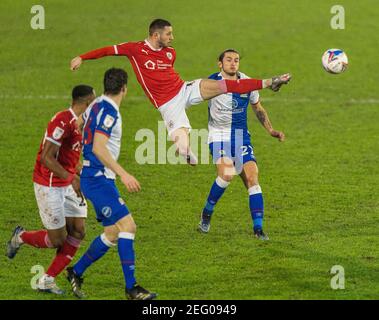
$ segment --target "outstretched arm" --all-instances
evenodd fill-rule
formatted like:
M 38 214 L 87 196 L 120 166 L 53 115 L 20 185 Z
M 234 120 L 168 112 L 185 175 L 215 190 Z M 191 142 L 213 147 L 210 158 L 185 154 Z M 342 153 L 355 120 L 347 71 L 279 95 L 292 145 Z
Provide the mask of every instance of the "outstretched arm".
M 117 56 L 119 55 L 124 56 L 128 56 L 129 54 L 132 43 L 124 43 L 124 44 L 109 46 L 93 50 L 86 53 L 80 55 L 76 57 L 71 60 L 71 70 L 73 71 L 79 68 L 83 61 L 85 60 L 89 60 L 101 58 L 107 56 Z
M 274 130 L 271 123 L 267 113 L 266 111 L 261 104 L 259 100 L 256 104 L 252 104 L 252 106 L 253 110 L 256 115 L 256 116 L 262 125 L 268 132 L 272 137 L 278 138 L 280 142 L 284 141 L 285 140 L 285 136 L 283 132 L 278 131 Z

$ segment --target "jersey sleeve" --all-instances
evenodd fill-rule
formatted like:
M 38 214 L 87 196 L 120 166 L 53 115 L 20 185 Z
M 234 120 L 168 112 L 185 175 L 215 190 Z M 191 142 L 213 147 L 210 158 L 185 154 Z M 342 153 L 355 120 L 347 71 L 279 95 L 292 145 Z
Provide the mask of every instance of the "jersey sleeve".
M 259 92 L 257 91 L 252 91 L 250 95 L 250 103 L 253 104 L 257 104 L 259 102 L 260 98 Z
M 81 55 L 79 56 L 84 60 L 88 60 L 101 58 L 105 56 L 131 56 L 131 51 L 134 46 L 134 43 L 130 42 L 119 44 L 117 45 L 109 46 L 93 50 L 88 52 Z
M 45 140 L 49 141 L 59 146 L 60 147 L 61 146 L 64 139 L 64 138 L 68 136 L 71 130 L 71 127 L 69 123 L 67 123 L 66 119 L 58 114 L 49 122 L 46 132 Z
M 99 114 L 95 130 L 95 134 L 97 132 L 105 135 L 109 138 L 115 125 L 118 119 L 117 112 L 116 110 L 109 108 L 104 108 L 102 112 L 100 113 Z
M 115 55 L 114 46 L 109 46 L 105 47 L 93 50 L 88 52 L 81 55 L 79 56 L 83 59 L 81 60 L 88 60 L 101 58 L 105 56 L 108 56 Z
M 114 48 L 115 55 L 128 56 L 129 58 L 132 54 L 132 51 L 135 46 L 135 43 L 131 42 L 125 42 L 127 43 L 123 43 L 116 45 L 113 46 Z

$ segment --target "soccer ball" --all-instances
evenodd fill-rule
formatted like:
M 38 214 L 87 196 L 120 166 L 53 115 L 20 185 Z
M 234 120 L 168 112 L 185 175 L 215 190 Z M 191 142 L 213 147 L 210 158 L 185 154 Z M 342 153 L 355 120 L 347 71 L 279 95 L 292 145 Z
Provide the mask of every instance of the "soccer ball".
M 322 64 L 325 70 L 330 73 L 334 74 L 338 74 L 344 72 L 347 68 L 348 64 L 348 60 L 347 56 L 343 50 L 339 49 L 329 49 L 323 54 L 322 59 Z

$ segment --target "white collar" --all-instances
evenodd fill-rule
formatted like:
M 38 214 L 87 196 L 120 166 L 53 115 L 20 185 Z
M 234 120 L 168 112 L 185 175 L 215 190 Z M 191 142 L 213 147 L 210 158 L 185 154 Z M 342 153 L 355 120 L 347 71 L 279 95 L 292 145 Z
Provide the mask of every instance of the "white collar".
M 145 39 L 145 43 L 151 50 L 156 51 L 161 51 L 162 49 L 162 47 L 158 49 L 155 49 L 150 43 L 147 39 Z
M 119 110 L 119 106 L 110 98 L 103 94 L 100 98 L 101 99 L 106 101 L 112 105 L 117 111 Z
M 72 106 L 70 106 L 69 110 L 75 119 L 76 121 L 78 118 L 78 117 L 75 113 L 72 108 Z

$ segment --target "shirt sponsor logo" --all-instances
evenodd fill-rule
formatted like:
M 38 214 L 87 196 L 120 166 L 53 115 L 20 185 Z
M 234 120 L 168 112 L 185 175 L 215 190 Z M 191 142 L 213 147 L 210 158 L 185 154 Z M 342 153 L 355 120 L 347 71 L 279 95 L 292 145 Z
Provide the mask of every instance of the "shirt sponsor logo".
M 104 119 L 103 123 L 106 128 L 110 128 L 113 124 L 115 120 L 115 118 L 110 115 L 106 115 L 105 119 Z
M 52 136 L 55 140 L 59 140 L 63 135 L 64 134 L 64 130 L 62 128 L 58 127 L 56 127 L 53 132 Z
M 149 60 L 144 64 L 147 69 L 149 69 L 154 70 L 155 68 L 155 63 L 153 61 Z
M 238 101 L 236 99 L 232 99 L 231 103 L 225 104 L 217 108 L 220 113 L 227 113 L 227 114 L 231 113 L 235 114 L 244 112 L 245 109 L 244 106 L 239 105 Z

